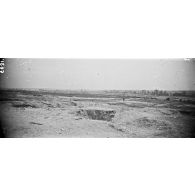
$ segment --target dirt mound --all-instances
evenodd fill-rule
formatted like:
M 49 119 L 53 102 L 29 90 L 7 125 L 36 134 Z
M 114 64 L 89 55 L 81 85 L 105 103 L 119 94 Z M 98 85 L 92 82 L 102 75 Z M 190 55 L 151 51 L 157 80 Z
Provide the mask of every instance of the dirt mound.
M 13 102 L 12 105 L 13 107 L 20 108 L 39 108 L 39 106 L 35 104 L 28 103 L 22 102 L 23 103 L 19 102 L 20 103 Z
M 85 109 L 81 109 L 76 113 L 87 118 L 95 120 L 98 120 L 111 121 L 113 117 L 114 118 L 116 111 L 111 109 L 99 108 L 83 108 Z
M 153 127 L 159 130 L 167 130 L 171 129 L 171 126 L 167 123 L 166 122 L 161 120 L 149 119 L 145 117 L 135 120 L 137 121 L 137 125 L 140 127 L 143 127 L 148 128 Z

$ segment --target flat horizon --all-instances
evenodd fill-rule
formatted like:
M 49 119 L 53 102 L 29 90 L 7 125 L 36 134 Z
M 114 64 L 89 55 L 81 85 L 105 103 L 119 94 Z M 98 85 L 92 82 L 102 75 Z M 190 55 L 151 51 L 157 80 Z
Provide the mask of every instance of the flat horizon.
M 145 89 L 66 89 L 50 88 L 6 88 L 0 87 L 1 90 L 51 90 L 66 91 L 152 91 L 156 90 L 161 91 L 179 91 L 177 92 L 184 91 L 195 91 L 194 89 L 192 90 L 171 90 L 155 89 L 149 89 L 151 90 Z

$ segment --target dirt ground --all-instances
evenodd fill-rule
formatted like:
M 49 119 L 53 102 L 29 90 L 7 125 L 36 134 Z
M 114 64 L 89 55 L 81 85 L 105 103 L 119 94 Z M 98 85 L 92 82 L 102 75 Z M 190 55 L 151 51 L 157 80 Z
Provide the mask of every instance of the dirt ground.
M 16 92 L 11 92 L 1 93 L 0 113 L 1 117 L 1 127 L 5 137 L 49 137 L 53 138 L 58 137 L 74 137 L 85 138 L 89 137 L 108 138 L 131 138 L 135 137 L 139 138 L 166 137 L 195 137 L 195 103 L 194 98 L 186 99 L 186 97 L 172 97 L 170 98 L 159 96 L 160 97 L 142 96 L 129 97 L 124 100 L 120 97 L 115 96 L 111 97 L 100 96 L 96 97 L 90 97 L 80 95 L 76 96 L 65 95 L 38 93 L 25 91 L 25 93 L 20 91 Z

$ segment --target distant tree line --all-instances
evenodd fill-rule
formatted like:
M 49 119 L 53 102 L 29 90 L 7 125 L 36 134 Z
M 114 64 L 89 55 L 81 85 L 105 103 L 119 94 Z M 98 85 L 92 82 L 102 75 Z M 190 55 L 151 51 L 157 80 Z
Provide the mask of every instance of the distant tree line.
M 195 96 L 195 91 L 172 91 L 160 90 L 157 89 L 153 90 L 137 90 L 127 91 L 122 94 L 125 94 L 127 96 L 131 94 L 143 95 L 147 95 L 162 96 Z

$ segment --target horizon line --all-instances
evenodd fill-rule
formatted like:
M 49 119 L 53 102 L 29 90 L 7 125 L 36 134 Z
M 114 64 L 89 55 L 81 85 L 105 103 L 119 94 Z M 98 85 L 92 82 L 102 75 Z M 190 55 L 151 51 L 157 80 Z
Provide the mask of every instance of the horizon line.
M 189 89 L 191 90 L 185 89 L 178 89 L 180 90 L 176 89 L 174 90 L 168 89 L 170 90 L 162 89 L 70 89 L 54 88 L 8 88 L 0 87 L 0 91 L 1 89 L 6 90 L 55 90 L 64 91 L 62 90 L 67 91 L 156 91 L 154 90 L 163 91 L 179 91 L 177 92 L 182 91 L 195 91 L 195 89 Z

